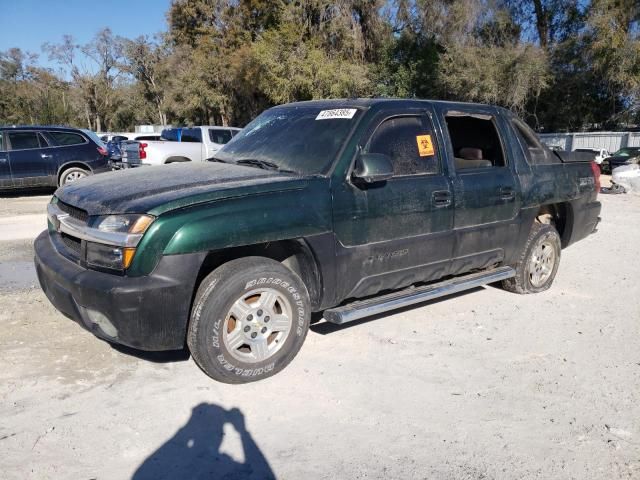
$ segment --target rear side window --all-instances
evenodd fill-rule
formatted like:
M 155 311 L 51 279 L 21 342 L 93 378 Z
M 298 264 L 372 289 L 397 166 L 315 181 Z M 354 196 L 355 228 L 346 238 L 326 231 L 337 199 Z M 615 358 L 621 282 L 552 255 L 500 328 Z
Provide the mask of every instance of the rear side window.
M 209 129 L 209 138 L 211 142 L 219 144 L 225 144 L 229 142 L 232 138 L 232 134 L 230 130 L 220 129 Z
M 445 117 L 451 143 L 456 171 L 481 168 L 506 167 L 505 157 L 499 135 L 495 125 L 493 116 L 481 113 L 472 113 L 451 111 Z
M 438 172 L 438 163 L 433 142 L 435 138 L 431 129 L 426 126 L 421 116 L 403 116 L 387 119 L 378 126 L 365 148 L 365 152 L 384 154 L 391 158 L 394 169 L 394 176 L 402 176 L 420 174 L 432 174 Z
M 83 136 L 75 133 L 65 132 L 51 131 L 46 133 L 54 140 L 56 144 L 61 146 L 76 145 L 86 143 L 86 141 Z
M 9 132 L 8 136 L 11 146 L 11 150 L 16 150 L 31 149 L 40 148 L 40 145 L 37 132 Z
M 202 141 L 202 133 L 200 129 L 190 128 L 183 128 L 182 131 L 181 140 L 182 142 L 201 143 Z
M 542 148 L 542 145 L 533 132 L 524 124 L 519 120 L 513 120 L 513 124 L 515 128 L 516 132 L 520 138 L 528 148 Z
M 179 130 L 174 128 L 170 128 L 168 129 L 164 129 L 161 134 L 161 139 L 169 141 L 173 141 L 175 142 L 179 141 L 178 131 Z
M 546 150 L 533 131 L 525 124 L 521 120 L 513 118 L 512 121 L 513 128 L 517 138 L 525 154 L 527 161 L 531 164 L 559 163 L 560 161 L 554 154 L 548 154 Z

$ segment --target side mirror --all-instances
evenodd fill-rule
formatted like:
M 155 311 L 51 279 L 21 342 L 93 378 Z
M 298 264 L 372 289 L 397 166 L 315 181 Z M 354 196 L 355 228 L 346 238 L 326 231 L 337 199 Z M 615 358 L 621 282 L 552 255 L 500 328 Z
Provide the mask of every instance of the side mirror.
M 361 153 L 356 160 L 356 165 L 353 173 L 353 177 L 367 183 L 372 183 L 381 182 L 392 178 L 393 174 L 393 166 L 390 158 L 386 154 L 372 153 Z

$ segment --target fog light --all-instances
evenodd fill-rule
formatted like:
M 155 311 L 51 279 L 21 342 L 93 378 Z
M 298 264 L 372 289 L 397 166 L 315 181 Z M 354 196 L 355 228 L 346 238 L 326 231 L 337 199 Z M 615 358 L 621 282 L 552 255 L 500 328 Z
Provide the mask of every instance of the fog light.
M 91 322 L 95 324 L 108 336 L 113 338 L 117 337 L 117 330 L 113 324 L 110 321 L 107 316 L 102 313 L 98 311 L 85 308 L 85 311 Z

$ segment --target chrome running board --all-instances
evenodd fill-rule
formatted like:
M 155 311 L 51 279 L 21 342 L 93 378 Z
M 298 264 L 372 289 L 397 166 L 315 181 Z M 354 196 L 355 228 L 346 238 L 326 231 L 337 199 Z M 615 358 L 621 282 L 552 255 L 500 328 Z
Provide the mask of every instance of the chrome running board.
M 328 322 L 336 324 L 342 324 L 419 303 L 507 279 L 515 276 L 515 270 L 510 267 L 501 267 L 490 270 L 479 272 L 453 278 L 436 283 L 417 287 L 413 287 L 364 300 L 359 300 L 349 304 L 329 309 L 324 312 L 324 319 Z

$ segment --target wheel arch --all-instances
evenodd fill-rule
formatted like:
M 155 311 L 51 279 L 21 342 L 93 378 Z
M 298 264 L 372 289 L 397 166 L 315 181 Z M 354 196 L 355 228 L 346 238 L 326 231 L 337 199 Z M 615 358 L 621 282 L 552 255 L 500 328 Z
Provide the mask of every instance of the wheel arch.
M 568 246 L 571 240 L 571 234 L 573 229 L 574 217 L 573 207 L 570 202 L 561 202 L 542 205 L 540 206 L 536 215 L 536 222 L 543 223 L 554 225 L 560 236 L 562 249 Z
M 93 173 L 91 167 L 87 164 L 83 162 L 79 161 L 70 161 L 63 164 L 58 168 L 57 177 L 57 184 L 59 185 L 62 174 L 67 170 L 71 168 L 80 168 L 89 172 L 89 173 Z
M 322 302 L 322 278 L 320 269 L 313 251 L 304 239 L 299 238 L 230 248 L 209 252 L 203 261 L 197 276 L 194 292 L 197 290 L 202 280 L 215 269 L 230 261 L 249 256 L 255 256 L 269 258 L 279 262 L 299 276 L 308 290 L 312 310 L 317 309 Z
M 166 164 L 174 163 L 178 163 L 191 162 L 191 159 L 188 158 L 183 156 L 170 156 L 163 162 Z

